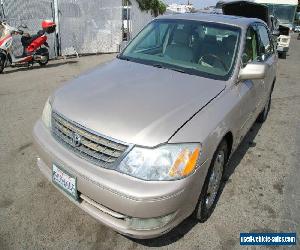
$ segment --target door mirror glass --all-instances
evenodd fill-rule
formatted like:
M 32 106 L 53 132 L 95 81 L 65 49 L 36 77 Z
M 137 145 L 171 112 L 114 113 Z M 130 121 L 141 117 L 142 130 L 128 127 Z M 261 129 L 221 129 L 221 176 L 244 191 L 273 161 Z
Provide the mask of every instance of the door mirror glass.
M 248 63 L 245 67 L 240 70 L 239 76 L 239 80 L 248 80 L 261 79 L 265 78 L 266 72 L 266 65 L 265 63 L 251 62 L 252 63 Z

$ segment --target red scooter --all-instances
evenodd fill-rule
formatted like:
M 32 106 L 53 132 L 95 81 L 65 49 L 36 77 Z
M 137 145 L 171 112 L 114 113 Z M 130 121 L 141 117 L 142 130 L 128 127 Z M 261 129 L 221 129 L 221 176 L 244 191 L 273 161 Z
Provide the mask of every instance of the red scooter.
M 10 26 L 5 22 L 0 22 L 0 73 L 2 73 L 5 67 L 12 66 L 17 66 L 21 67 L 33 65 L 34 63 L 38 63 L 42 66 L 44 66 L 48 63 L 49 59 L 49 46 L 47 42 L 47 34 L 53 33 L 56 28 L 56 24 L 49 20 L 44 20 L 42 23 L 42 30 L 38 31 L 36 35 L 30 35 L 19 28 L 28 28 L 24 25 L 22 25 L 17 28 Z M 13 35 L 22 35 L 21 41 L 23 48 L 23 54 L 20 56 L 15 56 L 12 51 Z

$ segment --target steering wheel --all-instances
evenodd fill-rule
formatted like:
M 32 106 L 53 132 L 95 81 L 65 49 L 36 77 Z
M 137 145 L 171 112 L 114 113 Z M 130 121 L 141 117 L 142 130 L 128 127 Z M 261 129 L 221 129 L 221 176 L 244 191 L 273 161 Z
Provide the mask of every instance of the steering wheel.
M 205 60 L 203 59 L 208 58 L 213 58 L 215 60 L 219 61 L 226 72 L 227 70 L 228 72 L 228 69 L 225 63 L 220 57 L 216 55 L 211 53 L 208 53 L 202 56 L 201 57 L 198 62 L 199 65 L 201 62 L 205 62 Z

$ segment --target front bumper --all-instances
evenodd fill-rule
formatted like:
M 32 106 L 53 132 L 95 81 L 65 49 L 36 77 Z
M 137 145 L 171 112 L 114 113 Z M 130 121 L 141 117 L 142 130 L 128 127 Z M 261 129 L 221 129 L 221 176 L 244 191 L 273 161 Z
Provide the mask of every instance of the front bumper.
M 55 163 L 62 167 L 71 174 L 77 177 L 77 187 L 79 194 L 78 202 L 70 198 L 70 200 L 89 214 L 102 223 L 125 235 L 135 238 L 153 238 L 161 235 L 169 231 L 191 214 L 195 208 L 206 174 L 208 167 L 207 162 L 200 166 L 194 174 L 184 179 L 175 181 L 144 181 L 125 175 L 113 170 L 105 169 L 88 162 L 69 151 L 55 140 L 49 131 L 40 120 L 36 124 L 33 132 L 35 145 L 39 155 L 37 165 L 50 182 L 52 178 L 52 164 Z M 133 228 L 128 225 L 128 219 L 133 218 L 139 218 L 143 219 L 154 218 L 170 215 L 174 215 L 170 221 L 162 227 L 139 230 Z M 63 194 L 68 195 L 59 189 Z

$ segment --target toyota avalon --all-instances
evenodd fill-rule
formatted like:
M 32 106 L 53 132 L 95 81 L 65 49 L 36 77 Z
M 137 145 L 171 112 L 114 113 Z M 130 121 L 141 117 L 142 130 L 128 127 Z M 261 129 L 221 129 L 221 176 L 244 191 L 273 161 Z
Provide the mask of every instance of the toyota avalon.
M 71 81 L 53 93 L 46 102 L 41 119 L 37 121 L 33 131 L 36 148 L 39 156 L 37 164 L 42 173 L 66 196 L 78 206 L 100 222 L 123 234 L 136 238 L 151 238 L 159 236 L 169 231 L 191 215 L 201 223 L 208 219 L 216 206 L 224 173 L 229 159 L 255 121 L 262 122 L 266 119 L 270 108 L 271 96 L 276 78 L 276 69 L 277 57 L 270 33 L 266 24 L 259 19 L 207 14 L 179 14 L 159 17 L 147 25 L 126 47 L 113 61 L 97 68 Z

